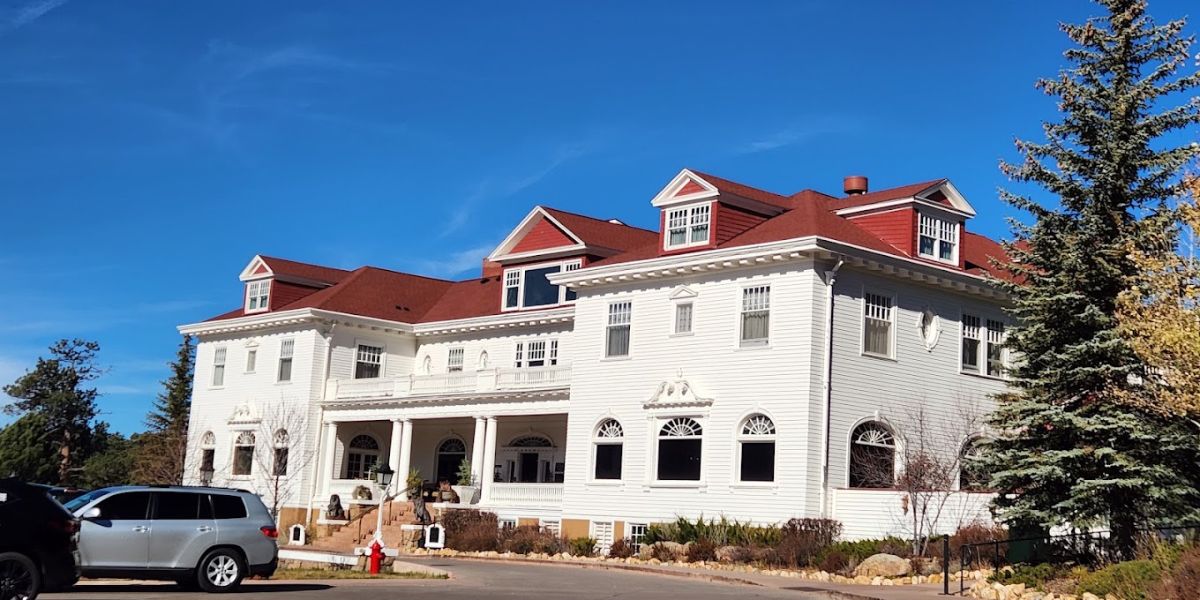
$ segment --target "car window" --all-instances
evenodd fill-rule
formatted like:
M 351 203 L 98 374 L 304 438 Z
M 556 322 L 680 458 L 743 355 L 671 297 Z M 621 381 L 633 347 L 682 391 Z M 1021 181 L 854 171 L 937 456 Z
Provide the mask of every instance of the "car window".
M 97 506 L 100 511 L 100 519 L 111 520 L 146 520 L 151 493 L 145 492 L 127 492 L 113 495 L 102 500 Z
M 157 492 L 154 513 L 154 520 L 194 520 L 200 518 L 211 518 L 211 509 L 208 504 L 208 497 L 204 494 L 185 492 Z
M 214 494 L 211 496 L 215 517 L 217 519 L 237 519 L 247 517 L 247 510 L 244 502 L 241 497 L 229 495 Z
M 69 511 L 74 512 L 85 506 L 98 498 L 110 492 L 108 489 L 99 489 L 81 495 L 63 504 Z

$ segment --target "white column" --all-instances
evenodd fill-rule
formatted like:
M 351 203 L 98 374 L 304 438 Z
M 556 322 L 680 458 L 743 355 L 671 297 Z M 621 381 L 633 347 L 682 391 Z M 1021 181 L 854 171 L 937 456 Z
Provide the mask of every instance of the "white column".
M 333 479 L 336 479 L 339 471 L 334 464 L 336 456 L 338 423 L 332 421 L 325 423 L 325 433 L 324 466 L 325 478 L 323 483 L 325 491 L 325 501 L 331 494 L 331 484 Z
M 403 482 L 406 476 L 400 472 L 399 467 L 402 439 L 402 434 L 403 426 L 399 419 L 392 419 L 391 439 L 389 446 L 389 452 L 388 465 L 394 472 L 391 489 L 387 493 L 394 495 L 403 488 Z
M 486 430 L 486 419 L 482 417 L 475 417 L 475 422 L 474 439 L 472 447 L 472 475 L 474 485 L 482 485 L 485 471 L 483 470 L 484 462 L 484 453 Z
M 398 481 L 396 490 L 403 490 L 406 485 L 411 463 L 412 432 L 413 426 L 412 421 L 408 419 L 401 419 L 399 422 L 401 426 L 401 437 L 399 449 L 398 462 L 396 468 L 395 481 Z M 393 432 L 395 427 L 394 423 Z
M 482 477 L 481 484 L 481 503 L 489 503 L 494 477 L 494 468 L 496 457 L 497 431 L 497 417 L 491 416 L 486 418 L 486 428 L 483 458 L 481 468 Z

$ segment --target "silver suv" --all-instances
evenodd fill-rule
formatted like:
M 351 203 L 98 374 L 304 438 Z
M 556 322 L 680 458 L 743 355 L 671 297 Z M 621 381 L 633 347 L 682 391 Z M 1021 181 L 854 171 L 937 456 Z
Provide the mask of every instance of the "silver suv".
M 94 490 L 64 504 L 81 522 L 79 547 L 82 576 L 174 580 L 186 587 L 198 586 L 206 592 L 228 592 L 236 589 L 247 575 L 271 576 L 276 569 L 278 552 L 276 525 L 260 498 L 249 492 L 231 489 L 176 486 L 123 486 Z

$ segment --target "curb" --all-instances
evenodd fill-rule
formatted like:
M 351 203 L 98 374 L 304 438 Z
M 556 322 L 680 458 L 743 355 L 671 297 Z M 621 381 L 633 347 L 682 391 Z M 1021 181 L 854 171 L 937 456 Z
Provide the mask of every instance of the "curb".
M 715 582 L 730 583 L 760 587 L 766 587 L 760 583 L 747 579 L 703 572 L 692 572 L 663 569 L 648 566 L 608 563 L 598 563 L 566 560 L 556 561 L 509 557 L 456 556 L 422 555 L 401 554 L 401 556 L 408 559 L 457 560 L 470 560 L 484 562 L 517 563 L 554 566 L 556 565 L 607 570 L 619 570 L 706 580 Z M 860 597 L 852 600 L 878 600 L 873 598 Z

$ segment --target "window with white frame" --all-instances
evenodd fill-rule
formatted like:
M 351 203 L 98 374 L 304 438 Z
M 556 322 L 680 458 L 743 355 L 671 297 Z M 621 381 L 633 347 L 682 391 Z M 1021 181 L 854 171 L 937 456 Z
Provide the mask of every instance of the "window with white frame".
M 213 370 L 211 384 L 214 387 L 221 387 L 224 383 L 227 354 L 227 349 L 224 347 L 217 347 L 214 351 Z
M 667 216 L 667 225 L 666 248 L 670 249 L 708 244 L 710 237 L 710 226 L 711 204 L 706 204 L 669 210 Z
M 273 466 L 272 475 L 277 477 L 288 475 L 288 463 L 290 447 L 290 437 L 287 429 L 278 429 L 273 436 L 273 442 L 274 446 L 273 451 Z
M 988 319 L 987 322 L 987 345 L 986 349 L 987 355 L 987 375 L 995 377 L 1002 377 L 1005 372 L 1005 356 L 1004 341 L 1005 337 L 1004 324 L 1000 321 Z
M 609 303 L 606 333 L 605 357 L 620 357 L 629 355 L 631 330 L 631 301 Z
M 514 356 L 514 366 L 518 368 L 552 366 L 556 365 L 558 360 L 558 340 L 553 338 L 548 340 L 533 340 L 526 342 L 516 342 Z
M 556 273 L 572 271 L 581 268 L 582 261 L 578 259 L 564 262 L 517 267 L 506 269 L 504 276 L 503 309 L 512 309 L 550 306 L 572 302 L 576 299 L 576 293 L 568 288 L 550 283 L 548 277 Z
M 257 357 L 257 349 L 248 349 L 246 356 L 246 360 L 245 373 L 254 373 L 256 369 Z
M 462 346 L 448 348 L 448 363 L 447 372 L 462 372 L 464 368 L 465 350 Z
M 769 332 L 770 285 L 743 288 L 740 327 L 741 331 L 740 340 L 742 345 L 759 345 L 768 343 Z
M 863 350 L 865 354 L 887 357 L 893 356 L 893 330 L 895 311 L 892 297 L 867 291 L 864 295 Z
M 984 449 L 985 439 L 980 437 L 973 437 L 964 444 L 959 457 L 959 489 L 965 491 L 982 491 L 987 490 L 990 477 L 988 471 L 981 465 L 980 461 Z
M 232 465 L 232 474 L 235 476 L 247 476 L 251 474 L 253 466 L 255 454 L 255 435 L 253 432 L 243 431 L 236 436 L 234 446 L 234 453 Z
M 892 430 L 881 422 L 867 422 L 859 425 L 852 433 L 850 451 L 849 488 L 889 488 L 894 485 L 895 475 L 896 441 Z
M 356 355 L 355 362 L 354 379 L 368 379 L 377 378 L 381 376 L 383 357 L 384 351 L 383 347 L 374 345 L 359 343 L 356 347 Z
M 961 371 L 977 374 L 981 372 L 981 321 L 978 316 L 963 314 L 961 326 L 962 330 L 961 351 Z
M 348 448 L 346 466 L 346 479 L 361 480 L 370 478 L 370 473 L 378 462 L 380 453 L 380 447 L 378 442 L 374 437 L 364 434 L 360 434 L 352 438 Z
M 776 430 L 773 421 L 764 414 L 755 414 L 746 418 L 739 427 L 738 438 L 740 458 L 739 480 L 743 482 L 774 482 L 775 453 L 776 447 L 775 442 Z
M 633 551 L 635 555 L 640 553 L 645 536 L 648 528 L 648 524 L 642 523 L 627 523 L 628 533 L 628 537 Z
M 618 480 L 622 479 L 623 447 L 624 435 L 622 427 L 618 421 L 611 418 L 606 418 L 595 429 L 594 444 L 594 461 L 593 478 L 597 480 Z
M 659 481 L 697 481 L 701 480 L 702 454 L 702 428 L 698 422 L 690 418 L 672 418 L 659 429 L 656 476 Z
M 693 323 L 693 302 L 680 302 L 675 305 L 674 334 L 688 334 L 692 333 Z
M 1002 321 L 987 319 L 985 328 L 984 321 L 977 316 L 967 314 L 963 314 L 962 320 L 961 365 L 962 371 L 967 373 L 984 374 L 993 377 L 1005 377 L 1006 361 L 1006 352 L 1004 347 L 1005 327 Z
M 959 223 L 937 218 L 926 214 L 919 214 L 919 256 L 930 258 L 944 262 L 957 263 L 957 252 L 959 233 Z
M 295 344 L 294 339 L 285 339 L 281 341 L 279 360 L 277 372 L 277 380 L 280 382 L 287 382 L 291 380 L 294 351 Z
M 246 284 L 246 312 L 257 312 L 267 310 L 269 305 L 269 301 L 270 279 L 251 281 Z
M 201 473 L 201 483 L 206 485 L 211 483 L 211 475 L 215 470 L 215 449 L 216 441 L 215 434 L 211 431 L 207 431 L 202 435 L 200 440 L 201 454 L 200 465 L 199 469 Z

